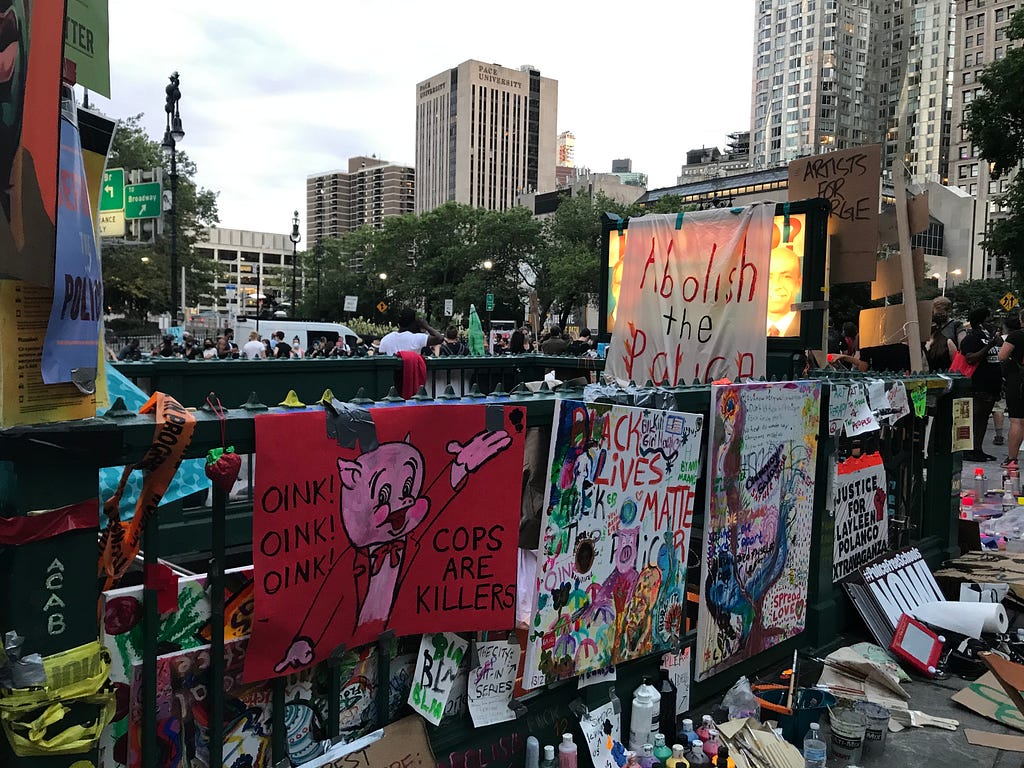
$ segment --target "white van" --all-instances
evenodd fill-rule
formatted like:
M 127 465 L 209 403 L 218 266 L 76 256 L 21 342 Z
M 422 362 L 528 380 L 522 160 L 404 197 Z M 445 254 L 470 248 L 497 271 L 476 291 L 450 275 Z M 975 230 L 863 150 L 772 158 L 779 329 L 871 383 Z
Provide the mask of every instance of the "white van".
M 298 336 L 303 350 L 308 350 L 322 338 L 326 338 L 328 345 L 332 347 L 340 336 L 350 344 L 354 338 L 358 338 L 358 334 L 347 326 L 337 323 L 294 320 L 271 319 L 260 319 L 258 331 L 263 339 L 271 339 L 271 334 L 282 330 L 286 343 L 291 344 L 293 337 Z M 255 317 L 238 318 L 235 324 L 235 342 L 241 346 L 247 340 L 251 331 L 257 330 Z

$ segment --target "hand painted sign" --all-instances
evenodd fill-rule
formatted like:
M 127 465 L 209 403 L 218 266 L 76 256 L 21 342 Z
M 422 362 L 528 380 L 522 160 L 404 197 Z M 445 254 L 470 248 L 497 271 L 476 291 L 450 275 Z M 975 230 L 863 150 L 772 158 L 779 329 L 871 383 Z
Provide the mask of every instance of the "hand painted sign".
M 684 611 L 685 568 L 698 474 L 703 415 L 561 400 L 557 404 L 550 459 L 546 509 L 541 522 L 542 539 L 537 568 L 537 604 L 530 630 L 523 676 L 523 688 L 531 688 L 669 648 L 678 643 Z
M 524 408 L 480 405 L 444 405 L 370 410 L 376 441 L 361 433 L 358 446 L 342 447 L 338 437 L 328 437 L 325 413 L 314 411 L 256 417 L 257 456 L 253 534 L 256 593 L 252 643 L 246 661 L 246 680 L 279 676 L 325 659 L 340 645 L 353 647 L 373 641 L 387 628 L 400 635 L 439 631 L 465 631 L 513 628 L 516 591 L 516 559 L 520 508 L 519 483 L 508 483 L 522 473 L 525 426 Z
M 818 429 L 820 413 L 820 383 L 802 381 L 712 387 L 712 423 L 709 437 L 707 511 L 703 549 L 704 563 L 698 626 L 696 680 L 703 680 L 803 631 L 805 623 Z
M 839 581 L 862 565 L 888 552 L 888 528 L 886 475 L 881 456 L 877 452 L 847 459 L 834 465 L 831 481 L 831 500 L 834 517 L 833 566 L 833 582 Z
M 467 641 L 451 633 L 424 634 L 420 647 L 413 682 L 408 701 L 415 711 L 435 725 L 439 725 L 444 716 L 447 703 L 452 694 L 459 671 L 469 645 Z
M 774 205 L 756 204 L 745 208 L 712 210 L 683 214 L 647 215 L 630 221 L 616 315 L 616 324 L 608 354 L 608 372 L 620 381 L 686 383 L 696 379 L 705 382 L 725 377 L 735 380 L 765 374 L 766 361 L 765 319 L 768 311 L 768 282 L 773 226 Z

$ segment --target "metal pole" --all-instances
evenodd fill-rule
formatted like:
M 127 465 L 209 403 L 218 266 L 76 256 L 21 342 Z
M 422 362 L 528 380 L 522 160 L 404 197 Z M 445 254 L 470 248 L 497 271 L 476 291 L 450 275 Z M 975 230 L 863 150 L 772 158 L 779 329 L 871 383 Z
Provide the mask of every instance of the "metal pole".
M 178 294 L 177 281 L 178 277 L 177 272 L 177 182 L 176 155 L 176 143 L 172 136 L 171 143 L 171 233 L 170 256 L 171 284 L 171 306 L 172 311 L 171 326 L 178 326 L 177 311 L 177 298 Z
M 316 319 L 321 320 L 320 310 L 321 290 L 321 259 L 322 255 L 321 250 L 321 244 L 318 237 L 316 248 L 317 278 L 316 311 Z
M 293 260 L 292 279 L 291 294 L 292 316 L 297 317 L 296 286 L 297 253 L 297 242 L 293 240 Z
M 256 322 L 255 329 L 258 334 L 261 311 L 261 296 L 262 292 L 261 288 L 262 266 L 262 254 L 261 254 L 257 263 L 257 280 L 256 303 Z

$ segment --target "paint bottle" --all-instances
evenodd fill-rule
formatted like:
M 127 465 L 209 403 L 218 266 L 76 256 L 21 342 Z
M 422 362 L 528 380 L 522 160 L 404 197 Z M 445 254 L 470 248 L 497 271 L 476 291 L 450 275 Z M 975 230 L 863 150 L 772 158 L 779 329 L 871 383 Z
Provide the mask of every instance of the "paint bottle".
M 975 497 L 979 502 L 983 502 L 986 494 L 986 482 L 985 471 L 983 467 L 977 467 L 975 469 L 973 481 L 973 488 Z
M 649 743 L 643 745 L 642 752 L 639 758 L 639 763 L 642 768 L 653 768 L 657 761 L 654 755 L 654 746 Z
M 672 748 L 672 757 L 668 759 L 665 763 L 666 768 L 690 768 L 689 763 L 686 759 L 685 754 L 685 748 L 679 744 L 675 744 Z
M 529 736 L 526 741 L 526 748 L 524 768 L 539 768 L 540 749 L 538 739 L 533 736 Z
M 707 742 L 709 738 L 710 732 L 714 727 L 714 723 L 712 717 L 709 715 L 703 715 L 701 726 L 696 730 L 697 735 L 702 741 Z
M 717 768 L 736 768 L 735 761 L 729 757 L 729 751 L 727 745 L 719 745 L 717 753 L 711 764 Z
M 693 720 L 689 718 L 684 718 L 679 733 L 679 740 L 686 744 L 692 744 L 692 742 L 699 739 L 699 737 L 694 728 Z
M 1018 469 L 1010 469 L 1009 473 L 1011 484 L 1011 490 L 1015 497 L 1019 497 L 1021 494 L 1021 487 L 1020 474 Z
M 635 751 L 639 751 L 644 743 L 650 742 L 652 733 L 659 732 L 658 725 L 660 693 L 652 686 L 650 677 L 644 677 L 642 683 L 634 692 L 631 711 L 629 747 Z
M 1003 484 L 1003 491 L 1001 505 L 1003 515 L 1013 511 L 1017 508 L 1017 497 L 1012 493 L 1011 486 L 1011 482 L 1008 477 Z
M 562 735 L 562 741 L 558 748 L 558 768 L 577 768 L 577 746 L 574 744 L 572 734 L 566 733 Z
M 540 768 L 559 768 L 555 758 L 555 748 L 551 745 L 546 745 L 544 748 L 544 757 L 540 764 Z
M 717 755 L 720 744 L 718 738 L 718 732 L 714 729 L 709 729 L 708 734 L 708 738 L 704 741 L 703 750 L 706 755 L 713 760 L 713 758 Z
M 710 758 L 703 752 L 703 742 L 696 738 L 691 744 L 687 756 L 691 766 L 705 766 L 710 765 Z
M 654 737 L 654 757 L 663 765 L 668 759 L 672 757 L 672 749 L 667 746 L 664 735 L 657 733 Z
M 659 732 L 676 733 L 677 725 L 677 688 L 671 681 L 668 670 L 662 668 L 659 689 L 660 698 L 658 727 L 654 728 L 653 732 Z

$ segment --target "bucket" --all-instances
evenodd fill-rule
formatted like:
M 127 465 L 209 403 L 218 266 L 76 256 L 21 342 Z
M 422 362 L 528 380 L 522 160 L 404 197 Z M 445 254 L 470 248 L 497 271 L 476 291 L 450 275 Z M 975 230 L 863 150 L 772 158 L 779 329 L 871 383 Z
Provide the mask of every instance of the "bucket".
M 831 726 L 831 753 L 839 763 L 856 763 L 860 761 L 868 720 L 866 715 L 852 709 L 833 709 L 830 720 Z
M 803 741 L 812 723 L 817 723 L 825 711 L 836 704 L 836 698 L 831 693 L 816 689 L 800 689 L 794 694 L 793 713 L 788 715 L 771 708 L 772 718 L 777 719 L 784 739 L 799 749 L 803 749 Z M 767 690 L 761 689 L 757 690 L 757 697 L 764 703 L 784 707 L 788 696 L 788 688 L 784 688 Z
M 883 752 L 890 716 L 890 710 L 880 705 L 862 700 L 855 705 L 855 710 L 867 717 L 867 725 L 864 740 L 863 753 L 865 757 L 876 757 Z

